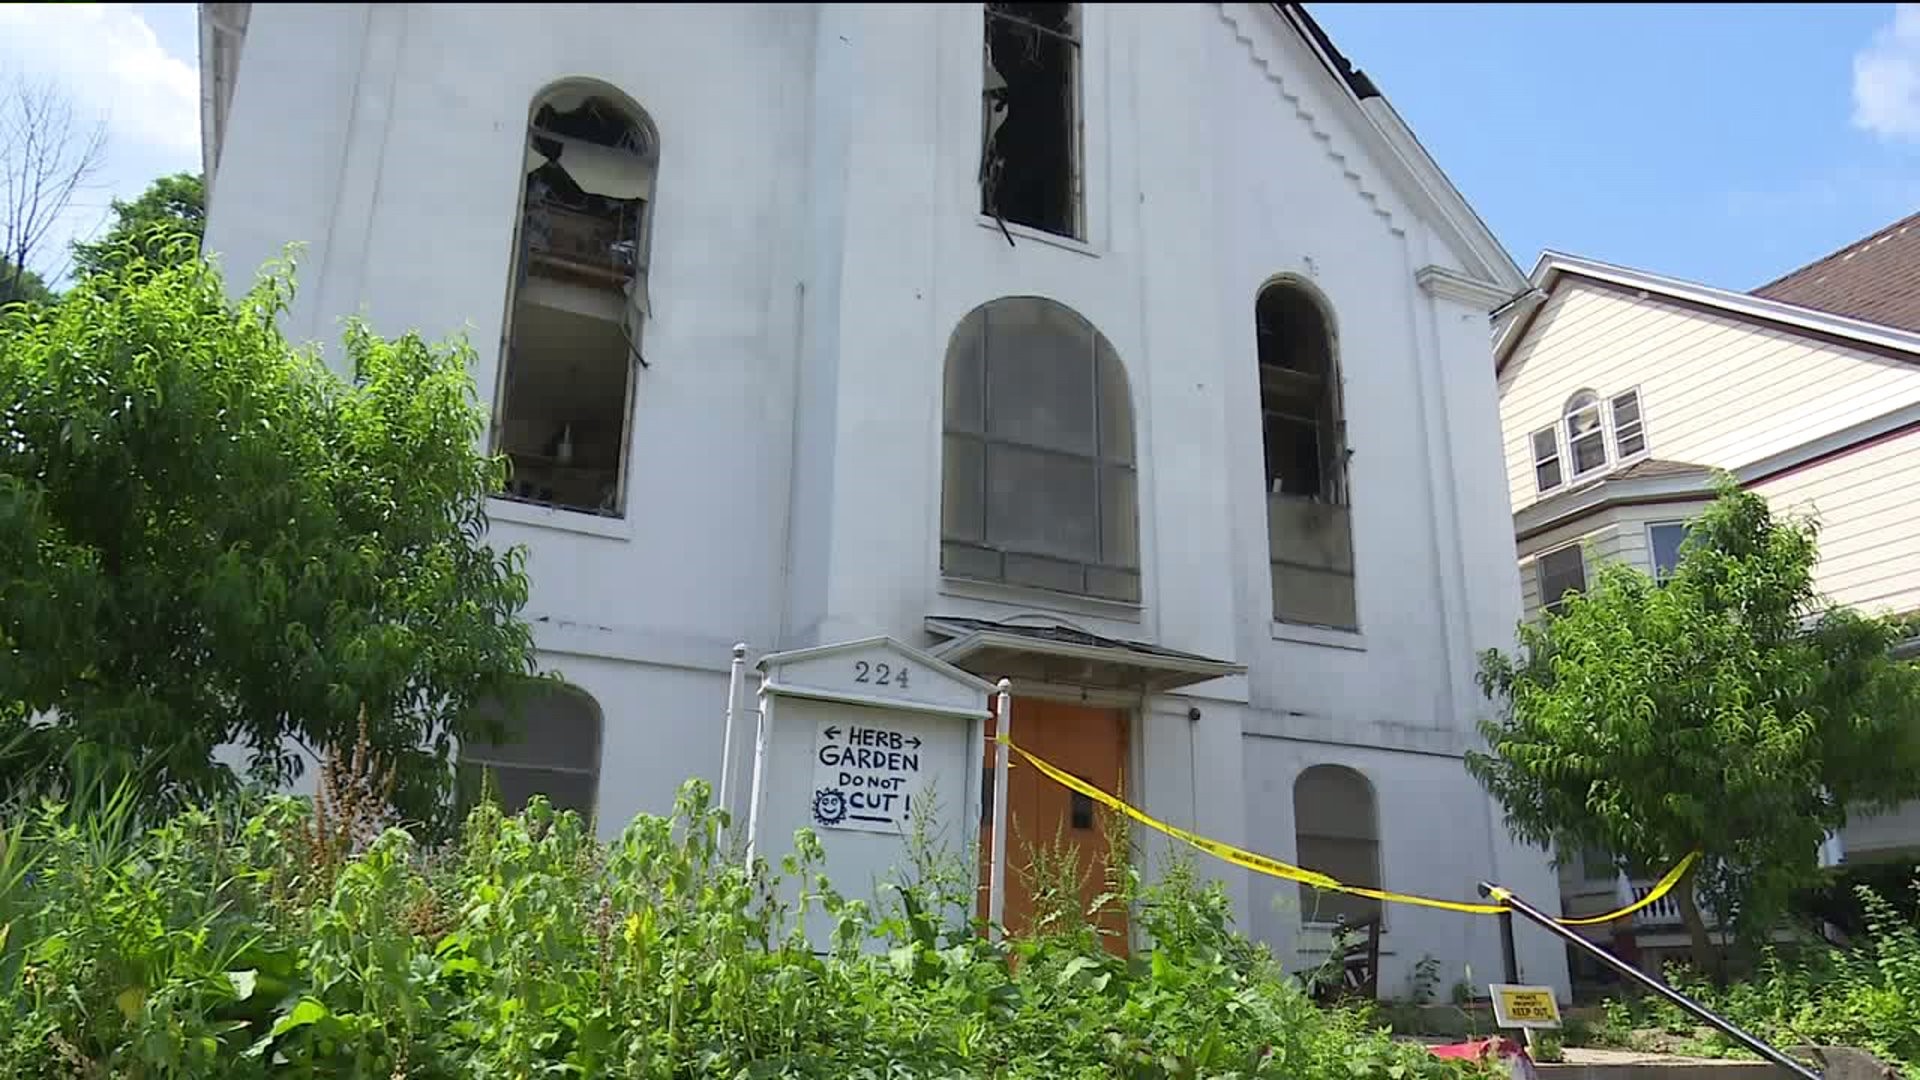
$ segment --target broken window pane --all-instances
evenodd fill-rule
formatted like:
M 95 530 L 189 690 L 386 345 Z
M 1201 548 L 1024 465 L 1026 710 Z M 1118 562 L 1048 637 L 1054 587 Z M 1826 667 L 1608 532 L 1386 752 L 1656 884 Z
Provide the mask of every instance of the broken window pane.
M 1329 319 L 1304 285 L 1278 281 L 1263 289 L 1256 300 L 1256 339 L 1263 440 L 1274 619 L 1351 629 L 1358 628 L 1346 486 L 1344 433 Z
M 1281 283 L 1264 288 L 1256 304 L 1256 336 L 1269 492 L 1337 500 L 1340 494 L 1343 451 L 1327 321 L 1312 297 L 1299 287 Z
M 607 96 L 573 85 L 549 92 L 537 105 L 528 134 L 515 270 L 503 343 L 494 446 L 510 460 L 505 497 L 609 516 L 622 515 L 633 368 L 644 364 L 639 345 L 647 259 L 645 229 L 656 164 L 650 126 Z
M 981 187 L 982 211 L 1010 222 L 1068 237 L 1080 237 L 1079 176 L 1079 5 L 1067 3 L 986 3 Z

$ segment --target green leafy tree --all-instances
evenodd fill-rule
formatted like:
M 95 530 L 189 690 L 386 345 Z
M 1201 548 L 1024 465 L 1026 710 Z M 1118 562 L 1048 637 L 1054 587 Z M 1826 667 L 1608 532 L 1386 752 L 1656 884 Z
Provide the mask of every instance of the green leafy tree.
M 1662 585 L 1622 563 L 1603 564 L 1590 588 L 1543 624 L 1522 626 L 1516 655 L 1490 651 L 1482 657 L 1481 684 L 1500 712 L 1481 725 L 1490 751 L 1468 755 L 1468 769 L 1504 804 L 1510 828 L 1531 842 L 1607 852 L 1635 877 L 1660 873 L 1695 849 L 1705 856 L 1689 878 L 1744 931 L 1772 925 L 1793 890 L 1817 880 L 1817 850 L 1825 836 L 1861 809 L 1885 807 L 1920 793 L 1920 671 L 1888 655 L 1901 630 L 1894 622 L 1827 605 L 1813 589 L 1817 526 L 1811 520 L 1774 518 L 1763 498 L 1721 477 L 1716 500 L 1692 526 L 1677 572 Z M 1690 879 L 1675 893 L 1701 970 L 1718 968 Z
M 130 202 L 115 198 L 111 203 L 113 219 L 102 239 L 94 243 L 78 242 L 73 243 L 74 273 L 77 278 L 110 271 L 124 260 L 126 251 L 136 251 L 149 262 L 165 262 L 197 256 L 204 229 L 205 195 L 202 179 L 198 174 L 180 173 L 156 179 L 140 196 Z
M 476 450 L 485 414 L 476 406 L 465 343 L 431 346 L 413 334 L 385 341 L 357 322 L 345 330 L 351 381 L 335 376 L 312 351 L 292 348 L 275 327 L 292 294 L 290 270 L 272 269 L 239 301 L 230 300 L 216 271 L 197 258 L 156 265 L 129 241 L 54 306 L 9 308 L 0 317 L 0 745 L 14 752 L 0 767 L 0 786 L 29 775 L 32 764 L 70 760 L 75 744 L 109 748 L 138 760 L 157 803 L 206 796 L 234 778 L 213 754 L 224 743 L 245 747 L 253 776 L 280 783 L 302 768 L 287 739 L 314 751 L 353 743 L 363 713 L 370 743 L 396 770 L 395 806 L 420 821 L 439 821 L 451 750 L 479 698 L 509 694 L 532 672 L 531 632 L 518 616 L 526 597 L 523 551 L 488 548 L 483 501 L 498 486 L 502 465 Z
M 0 305 L 17 302 L 34 303 L 48 303 L 56 296 L 39 275 L 30 270 L 15 274 L 12 263 L 0 256 Z

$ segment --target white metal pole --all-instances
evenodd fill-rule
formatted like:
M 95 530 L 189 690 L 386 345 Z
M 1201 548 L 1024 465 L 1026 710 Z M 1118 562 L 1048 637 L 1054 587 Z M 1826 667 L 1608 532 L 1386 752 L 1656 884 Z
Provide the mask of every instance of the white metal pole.
M 994 772 L 993 812 L 991 826 L 991 858 L 989 876 L 988 921 L 994 933 L 999 934 L 1004 921 L 1008 826 L 1007 821 L 1007 784 L 1010 750 L 1005 742 L 997 742 Z M 1002 739 L 1011 739 L 1011 684 L 1009 679 L 1003 678 L 998 682 L 996 708 L 996 732 Z
M 717 802 L 720 808 L 731 813 L 732 807 L 729 801 L 730 780 L 733 768 L 732 759 L 734 736 L 739 700 L 743 690 L 745 658 L 748 646 L 744 642 L 733 645 L 725 718 L 723 741 L 723 753 L 718 786 Z
M 769 711 L 768 676 L 762 672 L 757 698 L 758 705 L 756 733 L 748 816 L 748 840 L 746 848 L 746 864 L 751 869 L 755 857 L 764 779 L 764 769 L 770 716 Z

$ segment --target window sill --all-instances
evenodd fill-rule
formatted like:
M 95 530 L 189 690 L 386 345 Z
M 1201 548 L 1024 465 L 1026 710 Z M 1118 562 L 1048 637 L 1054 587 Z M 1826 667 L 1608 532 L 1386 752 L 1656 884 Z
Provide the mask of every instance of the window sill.
M 1302 932 L 1306 935 L 1323 937 L 1327 940 L 1316 943 L 1319 947 L 1324 949 L 1330 944 L 1330 940 L 1338 928 L 1338 924 L 1330 921 L 1316 920 L 1307 920 L 1302 922 L 1301 927 Z M 1388 935 L 1389 931 L 1387 924 L 1383 921 L 1381 925 L 1380 935 L 1383 939 Z
M 941 576 L 938 590 L 941 595 L 958 597 L 1029 609 L 1105 618 L 1139 624 L 1143 617 L 1143 606 L 1139 604 L 1088 597 L 1042 589 L 961 578 Z
M 1290 623 L 1276 620 L 1271 623 L 1271 638 L 1276 641 L 1285 641 L 1360 652 L 1366 651 L 1367 645 L 1364 634 L 1358 630 L 1347 630 L 1321 626 Z
M 1300 927 L 1300 933 L 1296 940 L 1296 951 L 1304 955 L 1321 956 L 1331 953 L 1336 928 L 1334 924 L 1323 922 L 1303 922 Z M 1383 923 L 1380 933 L 1381 942 L 1379 955 L 1383 958 L 1397 956 L 1397 951 L 1389 947 L 1390 928 Z M 1366 939 L 1361 935 L 1355 935 L 1349 938 L 1350 946 L 1362 943 Z
M 561 509 L 496 497 L 489 497 L 486 509 L 489 519 L 548 529 L 623 541 L 631 539 L 631 523 L 623 518 L 614 518 Z
M 1030 240 L 1097 259 L 1100 253 L 1085 241 L 1047 232 L 1028 226 L 1007 222 L 1006 231 L 1019 240 Z M 1001 233 L 1001 221 L 989 215 L 979 214 L 976 219 L 978 225 L 997 234 Z

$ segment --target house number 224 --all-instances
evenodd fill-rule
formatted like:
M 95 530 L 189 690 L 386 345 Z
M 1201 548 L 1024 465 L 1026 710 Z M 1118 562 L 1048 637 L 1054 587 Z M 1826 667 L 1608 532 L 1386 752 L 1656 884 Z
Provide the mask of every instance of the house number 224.
M 909 687 L 909 668 L 902 666 L 896 669 L 884 662 L 872 662 L 862 660 L 854 662 L 855 682 L 883 686 L 897 686 L 904 689 Z

